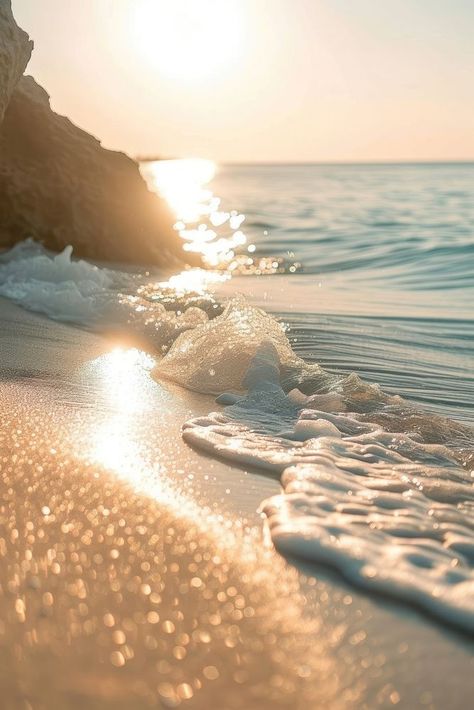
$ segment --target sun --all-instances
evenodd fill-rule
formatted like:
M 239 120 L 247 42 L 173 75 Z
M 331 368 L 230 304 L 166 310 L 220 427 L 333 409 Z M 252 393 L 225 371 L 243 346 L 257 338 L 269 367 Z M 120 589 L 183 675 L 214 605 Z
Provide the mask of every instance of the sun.
M 137 50 L 144 55 L 148 64 L 166 77 L 175 80 L 194 82 L 223 76 L 232 66 L 236 66 L 243 51 L 244 30 L 243 3 L 239 0 L 134 0 L 132 8 L 131 28 Z

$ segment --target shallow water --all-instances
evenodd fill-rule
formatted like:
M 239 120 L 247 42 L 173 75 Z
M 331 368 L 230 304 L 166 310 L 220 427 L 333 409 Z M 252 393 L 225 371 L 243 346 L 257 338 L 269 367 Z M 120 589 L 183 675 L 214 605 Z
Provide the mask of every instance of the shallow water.
M 177 226 L 187 250 L 201 252 L 209 268 L 176 274 L 128 273 L 70 262 L 69 251 L 55 259 L 34 245 L 24 244 L 0 264 L 0 293 L 33 310 L 85 326 L 134 334 L 157 358 L 152 377 L 170 379 L 198 392 L 214 393 L 225 410 L 184 424 L 184 440 L 216 456 L 282 474 L 284 493 L 262 504 L 273 541 L 281 551 L 332 564 L 355 584 L 412 601 L 446 621 L 474 631 L 474 543 L 472 461 L 473 378 L 473 297 L 474 165 L 343 166 L 227 166 L 217 171 L 210 161 L 167 161 L 143 166 L 152 187 L 161 191 L 176 211 Z
M 409 397 L 435 411 L 469 421 L 473 421 L 474 381 L 472 374 L 474 314 L 474 165 L 423 165 L 224 167 L 210 186 L 226 201 L 248 216 L 243 226 L 249 241 L 257 245 L 257 251 L 293 258 L 303 264 L 303 272 L 278 278 L 277 283 L 251 283 L 257 303 L 281 315 L 292 326 L 293 348 L 305 359 L 315 359 L 326 367 L 358 372 L 387 388 Z M 248 284 L 233 283 L 233 288 L 249 290 Z
M 334 165 L 226 167 L 220 171 L 212 184 L 214 191 L 246 214 L 245 231 L 261 252 L 285 256 L 289 251 L 303 264 L 305 273 L 326 275 L 335 272 L 344 274 L 344 280 L 361 285 L 379 285 L 382 289 L 419 290 L 461 289 L 472 284 L 472 264 L 468 260 L 474 256 L 472 236 L 474 221 L 474 164 L 412 165 Z
M 247 242 L 233 249 L 238 263 L 230 262 L 234 279 L 219 285 L 219 292 L 230 295 L 240 292 L 290 325 L 289 338 L 296 353 L 336 371 L 355 372 L 395 393 L 400 393 L 430 410 L 469 422 L 473 422 L 474 380 L 472 373 L 474 324 L 474 164 L 220 166 L 212 179 L 212 166 L 195 161 L 190 169 L 183 160 L 148 164 L 144 167 L 152 186 L 161 189 L 186 221 L 185 242 L 198 224 L 206 235 L 211 229 L 217 236 L 210 244 L 221 242 L 234 234 L 227 220 L 220 224 L 223 215 L 245 216 L 239 227 Z M 259 276 L 273 271 L 283 271 L 269 281 Z M 255 262 L 249 266 L 243 263 L 243 254 Z M 259 275 L 239 277 L 242 270 Z M 222 244 L 216 254 L 226 254 Z M 189 178 L 180 182 L 180 172 Z M 274 256 L 261 264 L 259 259 Z

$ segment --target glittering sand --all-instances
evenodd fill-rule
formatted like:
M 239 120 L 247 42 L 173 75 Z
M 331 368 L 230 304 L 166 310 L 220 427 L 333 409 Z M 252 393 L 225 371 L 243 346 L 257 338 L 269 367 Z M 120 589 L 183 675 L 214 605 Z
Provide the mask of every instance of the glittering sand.
M 278 490 L 277 480 L 202 457 L 183 443 L 179 432 L 185 419 L 210 411 L 212 401 L 150 378 L 151 359 L 133 348 L 36 317 L 2 301 L 0 305 L 0 396 L 2 423 L 0 439 L 0 681 L 2 710 L 31 709 L 184 707 L 197 708 L 287 708 L 464 707 L 474 667 L 471 643 L 409 609 L 358 593 L 326 570 L 297 568 L 283 559 L 266 542 L 257 508 L 261 500 Z

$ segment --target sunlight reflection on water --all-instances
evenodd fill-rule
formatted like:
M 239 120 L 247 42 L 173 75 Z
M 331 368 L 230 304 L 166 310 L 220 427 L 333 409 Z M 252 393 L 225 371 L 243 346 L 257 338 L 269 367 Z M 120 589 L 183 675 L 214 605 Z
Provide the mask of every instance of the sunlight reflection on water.
M 227 278 L 234 274 L 268 275 L 277 273 L 294 272 L 300 268 L 300 264 L 287 264 L 279 257 L 256 255 L 256 244 L 249 244 L 242 226 L 245 220 L 245 215 L 236 210 L 226 210 L 222 208 L 220 198 L 214 194 L 210 186 L 218 171 L 218 166 L 211 160 L 195 158 L 155 161 L 141 163 L 141 170 L 151 189 L 165 198 L 176 216 L 175 227 L 183 241 L 183 250 L 201 255 L 204 266 L 226 274 Z M 214 283 L 222 279 L 209 278 L 207 270 L 194 269 L 192 283 L 199 282 L 200 290 L 205 290 L 208 283 Z M 179 286 L 189 281 L 189 269 L 178 276 Z M 166 286 L 173 288 L 174 284 L 167 282 Z
M 230 274 L 223 272 L 213 271 L 202 269 L 189 269 L 172 276 L 168 281 L 159 285 L 175 290 L 177 296 L 181 296 L 191 292 L 201 295 L 205 294 L 210 285 L 224 282 L 230 278 Z
M 233 211 L 225 212 L 220 209 L 220 198 L 216 197 L 208 186 L 216 174 L 217 166 L 212 160 L 191 158 L 190 159 L 157 161 L 146 164 L 143 170 L 152 187 L 165 198 L 176 215 L 177 221 L 174 227 L 184 241 L 183 250 L 201 254 L 206 265 L 213 267 L 228 265 L 235 255 L 234 248 L 244 246 L 247 240 L 245 234 L 239 229 L 246 216 Z M 224 225 L 227 233 L 223 234 Z M 220 232 L 215 231 L 219 227 Z

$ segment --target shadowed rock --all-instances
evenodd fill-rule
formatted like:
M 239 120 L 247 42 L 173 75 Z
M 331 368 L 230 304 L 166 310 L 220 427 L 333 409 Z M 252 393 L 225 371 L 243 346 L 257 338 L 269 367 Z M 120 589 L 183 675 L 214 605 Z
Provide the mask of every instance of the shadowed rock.
M 48 95 L 31 77 L 20 77 L 31 53 L 32 44 L 25 33 L 18 28 L 11 13 L 10 0 L 0 0 L 0 119 L 2 102 L 7 103 L 0 127 L 0 246 L 7 247 L 26 237 L 33 237 L 57 252 L 72 243 L 76 255 L 92 259 L 163 264 L 184 259 L 179 237 L 172 227 L 173 217 L 165 202 L 149 191 L 139 172 L 138 164 L 124 154 L 104 149 L 98 140 L 51 110 Z
M 12 93 L 19 79 L 22 75 L 30 58 L 33 47 L 33 43 L 25 32 L 17 26 L 12 13 L 10 0 L 0 0 L 0 123 L 1 123 Z

